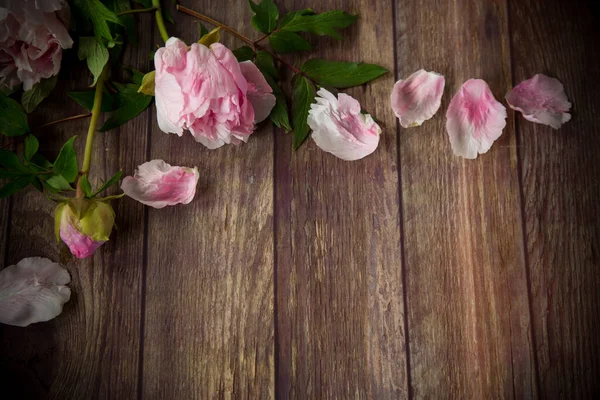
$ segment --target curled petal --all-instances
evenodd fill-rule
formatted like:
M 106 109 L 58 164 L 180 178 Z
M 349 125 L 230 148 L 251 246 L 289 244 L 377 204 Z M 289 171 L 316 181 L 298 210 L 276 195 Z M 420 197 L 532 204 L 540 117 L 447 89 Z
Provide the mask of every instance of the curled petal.
M 249 61 L 246 61 L 239 64 L 242 73 L 248 84 L 248 89 L 247 96 L 254 110 L 255 123 L 261 122 L 268 117 L 276 102 L 276 97 L 272 94 L 273 90 L 255 64 Z
M 24 327 L 37 322 L 47 321 L 56 317 L 62 312 L 63 306 L 70 298 L 71 292 L 67 285 L 70 281 L 69 273 L 61 265 L 46 258 L 36 257 L 22 259 L 19 263 L 7 267 L 0 271 L 0 323 Z
M 72 254 L 76 257 L 81 259 L 86 258 L 94 254 L 94 253 L 100 246 L 106 242 L 106 240 L 93 240 L 92 238 L 81 232 L 74 226 L 69 223 L 63 223 L 60 228 L 60 237 L 64 243 L 68 246 Z
M 507 116 L 505 107 L 495 99 L 486 82 L 479 79 L 471 79 L 464 83 L 452 100 L 446 114 L 447 121 L 446 125 L 452 148 L 456 155 L 470 159 L 475 159 L 478 154 L 487 153 L 494 141 L 500 137 L 505 126 Z
M 425 121 L 433 117 L 440 107 L 445 83 L 444 77 L 434 72 L 428 72 L 422 69 L 412 74 L 407 80 L 399 80 L 394 86 L 391 96 L 391 102 L 392 108 L 402 127 L 406 128 L 420 125 Z
M 506 96 L 506 100 L 511 108 L 522 113 L 524 118 L 532 122 L 548 125 L 555 129 L 559 129 L 563 123 L 568 122 L 571 118 L 570 111 L 571 105 L 564 91 L 564 87 L 560 81 L 542 74 L 536 74 L 534 77 L 522 82 L 510 91 Z
M 191 168 L 176 166 L 172 166 L 161 160 L 152 160 L 139 166 L 133 177 L 129 176 L 124 178 L 122 182 L 121 189 L 130 197 L 142 203 L 155 208 L 162 208 L 168 205 L 187 204 L 191 202 L 195 195 L 199 174 L 197 168 Z
M 360 105 L 357 100 L 346 94 L 340 93 L 338 98 L 322 87 L 317 93 L 316 102 L 311 105 L 307 122 L 313 132 L 311 136 L 317 145 L 323 150 L 331 153 L 337 157 L 349 161 L 361 159 L 375 151 L 379 142 L 380 128 L 369 114 L 362 114 Z

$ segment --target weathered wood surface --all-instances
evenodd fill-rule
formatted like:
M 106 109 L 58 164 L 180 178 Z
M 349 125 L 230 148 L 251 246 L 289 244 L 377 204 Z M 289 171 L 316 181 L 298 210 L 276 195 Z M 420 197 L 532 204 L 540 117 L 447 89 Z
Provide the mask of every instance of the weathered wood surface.
M 63 261 L 72 275 L 73 297 L 57 320 L 24 328 L 0 326 L 0 383 L 8 398 L 112 399 L 231 398 L 592 398 L 600 393 L 599 263 L 600 132 L 600 58 L 596 50 L 598 8 L 584 0 L 572 2 L 523 0 L 442 1 L 276 0 L 281 12 L 308 7 L 321 11 L 337 8 L 362 15 L 343 41 L 311 37 L 317 50 L 311 56 L 379 63 L 393 72 L 374 83 L 348 91 L 380 122 L 384 132 L 377 152 L 361 161 L 347 163 L 323 152 L 310 141 L 297 152 L 291 152 L 291 137 L 267 124 L 244 146 L 209 151 L 188 136 L 165 135 L 157 127 L 154 107 L 125 126 L 97 137 L 92 175 L 104 179 L 120 168 L 128 175 L 143 161 L 156 158 L 180 165 L 198 166 L 201 175 L 197 197 L 190 205 L 154 210 L 126 198 L 116 203 L 118 230 L 92 260 L 76 261 L 52 239 L 52 205 L 32 189 L 0 203 L 0 259 L 8 266 L 27 256 L 39 255 Z M 445 108 L 460 85 L 472 76 L 485 79 L 500 102 L 509 88 L 539 71 L 561 79 L 574 106 L 573 120 L 557 131 L 528 122 L 510 110 L 507 129 L 489 153 L 473 161 L 453 157 L 445 130 Z M 388 105 L 392 83 L 420 68 L 437 71 L 447 76 L 441 111 L 420 128 L 401 129 Z M 247 3 L 181 2 L 253 36 Z M 148 51 L 161 41 L 150 15 L 139 16 L 141 45 L 128 51 L 124 62 L 149 71 Z M 85 119 L 49 129 L 40 137 L 41 150 L 53 154 L 65 139 L 76 134 L 82 148 L 87 125 Z M 81 112 L 62 92 L 45 104 L 41 122 Z M 175 15 L 178 24 L 169 26 L 173 34 L 192 42 L 198 30 L 191 16 Z M 87 85 L 88 73 L 74 69 L 79 79 L 71 87 L 81 89 Z M 223 33 L 226 45 L 242 44 Z

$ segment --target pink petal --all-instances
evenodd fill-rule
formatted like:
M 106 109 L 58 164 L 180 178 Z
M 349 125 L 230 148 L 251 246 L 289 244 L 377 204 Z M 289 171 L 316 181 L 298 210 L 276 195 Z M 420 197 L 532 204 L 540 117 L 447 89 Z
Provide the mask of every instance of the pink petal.
M 69 223 L 63 223 L 60 227 L 60 236 L 62 240 L 68 247 L 72 254 L 76 257 L 81 259 L 86 258 L 94 254 L 94 253 L 99 247 L 105 243 L 105 241 L 94 241 L 93 239 L 82 233 Z
M 272 93 L 272 89 L 256 65 L 249 61 L 246 61 L 239 64 L 242 73 L 248 83 L 248 91 L 247 96 L 254 110 L 255 123 L 261 122 L 268 117 L 276 102 L 276 98 Z
M 560 81 L 542 74 L 537 74 L 528 80 L 522 82 L 506 94 L 506 100 L 511 108 L 522 113 L 524 118 L 532 122 L 548 125 L 555 129 L 559 129 L 563 123 L 568 122 L 571 118 L 569 112 L 571 105 L 564 91 L 564 87 Z
M 425 121 L 433 117 L 440 107 L 445 83 L 444 77 L 434 72 L 428 72 L 422 69 L 412 74 L 407 80 L 399 80 L 394 86 L 391 96 L 391 103 L 393 111 L 399 120 L 402 127 L 406 128 L 420 125 Z
M 70 300 L 71 290 L 66 286 L 70 281 L 69 273 L 59 264 L 45 258 L 38 257 L 24 258 L 19 263 L 7 267 L 0 271 L 0 323 L 17 326 L 24 327 L 37 322 L 47 321 L 54 318 L 62 312 L 63 304 Z
M 475 159 L 478 154 L 487 153 L 494 141 L 500 137 L 505 126 L 507 116 L 505 107 L 495 99 L 486 82 L 480 79 L 471 79 L 464 83 L 452 100 L 446 114 L 447 121 L 446 125 L 452 148 L 456 155 L 470 159 Z
M 162 208 L 168 205 L 187 204 L 191 202 L 195 195 L 199 174 L 197 168 L 190 169 L 186 167 L 172 166 L 161 160 L 152 160 L 139 166 L 133 177 L 129 176 L 124 178 L 122 182 L 121 189 L 130 197 L 142 203 L 155 208 Z

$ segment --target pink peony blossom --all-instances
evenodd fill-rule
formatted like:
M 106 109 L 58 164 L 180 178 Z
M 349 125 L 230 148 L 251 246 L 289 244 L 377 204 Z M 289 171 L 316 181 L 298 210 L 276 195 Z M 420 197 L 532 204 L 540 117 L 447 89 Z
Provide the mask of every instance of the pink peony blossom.
M 534 77 L 522 82 L 514 88 L 506 95 L 506 99 L 510 107 L 515 110 L 519 111 L 523 114 L 524 118 L 532 122 L 548 125 L 555 129 L 559 129 L 563 123 L 568 122 L 571 118 L 569 112 L 571 105 L 564 91 L 564 87 L 560 81 L 542 74 L 536 74 Z
M 68 6 L 65 2 L 57 0 L 6 0 L 0 10 L 0 90 L 5 91 L 13 90 L 17 85 L 23 83 L 24 90 L 29 90 L 43 78 L 49 78 L 58 74 L 62 57 L 62 50 L 71 47 L 73 43 L 63 23 L 58 17 L 56 11 L 68 11 Z
M 69 248 L 72 254 L 78 258 L 86 258 L 90 256 L 103 244 L 108 240 L 114 225 L 114 211 L 110 205 L 101 201 L 76 198 L 67 203 L 60 204 L 56 209 L 55 214 L 55 221 L 56 233 Z
M 276 102 L 276 98 L 272 93 L 272 89 L 256 65 L 249 61 L 246 61 L 239 64 L 242 73 L 248 84 L 248 89 L 247 96 L 254 110 L 255 118 L 255 123 L 261 122 L 268 117 Z
M 422 69 L 413 74 L 405 80 L 401 80 L 397 81 L 393 88 L 391 96 L 391 102 L 392 108 L 402 127 L 407 128 L 421 125 L 425 121 L 433 117 L 440 107 L 445 83 L 444 77 L 434 72 L 428 72 Z
M 121 189 L 130 197 L 146 205 L 159 209 L 168 205 L 187 204 L 191 202 L 195 195 L 199 174 L 197 168 L 191 168 L 175 166 L 171 166 L 162 160 L 152 160 L 139 166 L 133 177 L 129 176 L 124 178 L 121 185 Z
M 464 83 L 452 100 L 446 113 L 447 123 L 447 129 L 453 151 L 456 155 L 470 159 L 475 159 L 478 154 L 487 153 L 494 141 L 500 137 L 505 126 L 507 116 L 505 107 L 495 99 L 486 82 L 480 79 L 471 79 Z
M 170 38 L 164 47 L 157 50 L 155 57 L 155 96 L 159 128 L 167 133 L 175 133 L 181 136 L 184 129 L 189 130 L 196 140 L 211 149 L 217 148 L 229 143 L 238 144 L 242 141 L 246 142 L 254 129 L 255 114 L 251 103 L 248 98 L 249 85 L 241 70 L 240 66 L 232 52 L 220 43 L 213 44 L 209 47 L 195 43 L 188 49 L 184 42 L 176 38 Z
M 312 137 L 320 148 L 344 160 L 358 160 L 374 152 L 378 145 L 381 130 L 369 114 L 362 114 L 360 105 L 357 100 L 346 94 L 340 93 L 337 98 L 331 93 L 322 87 L 317 93 L 316 102 L 311 105 L 307 122 L 313 131 Z

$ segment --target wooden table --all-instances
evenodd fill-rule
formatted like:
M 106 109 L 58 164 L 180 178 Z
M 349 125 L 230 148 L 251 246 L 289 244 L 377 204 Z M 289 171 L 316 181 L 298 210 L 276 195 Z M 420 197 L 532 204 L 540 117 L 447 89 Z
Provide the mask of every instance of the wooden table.
M 198 194 L 192 204 L 155 210 L 127 198 L 115 203 L 118 229 L 93 259 L 73 260 L 53 240 L 53 205 L 32 189 L 0 203 L 0 256 L 8 266 L 27 256 L 40 255 L 64 262 L 72 275 L 73 296 L 58 319 L 24 328 L 2 327 L 0 361 L 3 398 L 124 399 L 297 398 L 381 399 L 394 398 L 590 398 L 600 393 L 600 85 L 599 31 L 600 13 L 592 1 L 526 0 L 347 0 L 277 0 L 281 12 L 308 7 L 321 11 L 337 8 L 360 14 L 360 20 L 340 41 L 314 37 L 315 55 L 333 59 L 379 63 L 393 72 L 371 84 L 347 91 L 379 120 L 384 132 L 377 152 L 361 161 L 344 163 L 309 143 L 293 153 L 291 136 L 266 124 L 245 145 L 208 150 L 187 135 L 182 138 L 159 131 L 153 107 L 129 123 L 96 139 L 92 176 L 105 179 L 120 168 L 128 175 L 145 160 L 160 158 L 176 165 L 199 166 L 200 180 Z M 469 77 L 485 78 L 498 100 L 514 85 L 539 72 L 560 78 L 573 105 L 573 119 L 558 131 L 529 122 L 509 110 L 507 127 L 490 152 L 473 161 L 454 157 L 445 130 L 445 111 L 453 94 Z M 388 103 L 393 82 L 421 68 L 444 73 L 447 83 L 440 112 L 420 128 L 400 129 Z M 255 37 L 246 2 L 181 2 Z M 139 16 L 140 45 L 126 53 L 125 62 L 146 72 L 153 68 L 147 54 L 161 40 L 150 15 Z M 76 133 L 82 148 L 87 120 L 59 125 L 40 136 L 41 150 L 54 155 L 63 141 Z M 63 95 L 46 104 L 43 120 L 80 113 L 82 109 Z M 194 18 L 178 15 L 170 30 L 190 43 L 198 38 Z M 78 65 L 71 73 L 81 77 L 71 88 L 89 86 L 89 75 Z M 224 33 L 227 46 L 242 44 Z

